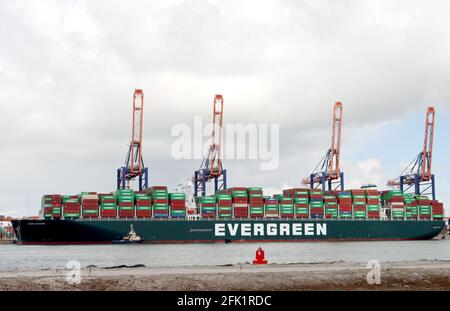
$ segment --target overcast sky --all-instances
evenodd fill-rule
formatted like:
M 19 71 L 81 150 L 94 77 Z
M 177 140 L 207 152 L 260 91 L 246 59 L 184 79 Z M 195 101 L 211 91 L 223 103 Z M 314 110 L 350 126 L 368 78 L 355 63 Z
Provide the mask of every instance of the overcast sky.
M 404 166 L 420 151 L 423 141 L 425 110 L 429 104 L 437 109 L 434 167 L 439 199 L 450 205 L 449 133 L 450 129 L 450 2 L 446 0 L 420 1 L 371 0 L 215 1 L 86 1 L 50 1 L 0 0 L 0 158 L 2 165 L 0 184 L 0 213 L 16 216 L 37 214 L 43 193 L 78 193 L 82 191 L 112 191 L 115 187 L 116 168 L 123 164 L 131 134 L 131 99 L 134 88 L 143 88 L 145 95 L 144 158 L 150 169 L 150 183 L 174 187 L 201 165 L 199 160 L 174 160 L 170 152 L 172 143 L 171 128 L 178 123 L 193 124 L 194 115 L 210 120 L 214 94 L 223 94 L 225 102 L 224 123 L 280 124 L 280 165 L 276 171 L 261 171 L 259 160 L 224 160 L 224 166 L 229 170 L 229 186 L 263 186 L 269 194 L 286 187 L 296 186 L 315 166 L 330 145 L 331 109 L 336 100 L 344 102 L 344 120 L 342 160 L 348 187 L 357 187 L 364 183 L 374 182 L 384 189 L 386 180 L 397 176 Z

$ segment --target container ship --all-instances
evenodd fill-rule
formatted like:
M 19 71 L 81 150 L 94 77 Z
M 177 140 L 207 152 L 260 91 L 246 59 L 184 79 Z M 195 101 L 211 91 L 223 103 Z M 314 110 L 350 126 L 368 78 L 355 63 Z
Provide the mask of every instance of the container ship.
M 111 193 L 84 192 L 78 195 L 44 195 L 42 199 L 41 218 L 36 220 L 12 220 L 18 244 L 108 244 L 117 242 L 124 243 L 131 232 L 140 239 L 131 242 L 149 243 L 278 242 L 315 241 L 427 240 L 435 237 L 445 228 L 443 203 L 425 196 L 403 193 L 397 190 L 379 192 L 375 189 L 358 189 L 346 191 L 325 191 L 302 188 L 288 189 L 277 195 L 267 197 L 259 187 L 236 187 L 220 191 L 215 195 L 199 197 L 194 208 L 188 206 L 185 193 L 169 193 L 166 186 L 156 186 L 143 191 L 124 189 Z
M 400 190 L 379 191 L 372 187 L 344 191 L 344 175 L 339 167 L 343 104 L 337 101 L 333 109 L 331 146 L 312 174 L 302 183 L 310 187 L 287 189 L 278 195 L 265 196 L 261 187 L 239 187 L 227 188 L 227 171 L 222 167 L 221 155 L 223 112 L 223 95 L 216 95 L 213 102 L 213 125 L 211 146 L 199 169 L 194 173 L 193 190 L 169 193 L 166 186 L 148 187 L 148 167 L 144 166 L 142 152 L 143 90 L 135 90 L 133 98 L 132 123 L 132 137 L 125 164 L 117 170 L 117 191 L 109 193 L 84 192 L 78 195 L 44 195 L 42 199 L 41 217 L 37 220 L 16 220 L 12 222 L 19 244 L 71 244 L 94 243 L 186 243 L 209 242 L 317 241 L 384 240 L 422 240 L 435 238 L 444 229 L 444 213 L 443 204 L 435 199 L 434 176 L 431 172 L 431 162 L 434 127 L 434 107 L 429 107 L 427 111 L 424 149 L 398 179 L 388 183 Z M 206 195 L 206 182 L 214 182 L 215 188 L 214 195 Z M 130 190 L 131 180 L 139 180 L 139 191 Z M 405 187 L 415 187 L 415 194 L 406 193 Z M 426 189 L 431 189 L 432 197 L 424 195 Z M 421 190 L 421 185 L 425 185 L 425 190 Z

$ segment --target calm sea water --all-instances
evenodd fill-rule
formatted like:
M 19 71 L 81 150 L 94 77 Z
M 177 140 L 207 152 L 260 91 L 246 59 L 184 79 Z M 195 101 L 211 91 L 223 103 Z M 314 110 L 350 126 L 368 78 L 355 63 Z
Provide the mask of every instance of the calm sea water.
M 65 268 L 68 260 L 78 260 L 83 267 L 94 265 L 100 267 L 108 267 L 120 265 L 131 265 L 142 264 L 148 266 L 209 266 L 246 263 L 251 261 L 259 244 L 242 244 L 146 245 L 100 245 L 78 246 L 40 246 L 0 245 L 0 271 L 17 271 Z M 291 263 L 322 263 L 339 261 L 352 262 L 366 262 L 370 260 L 377 260 L 381 262 L 390 262 L 428 260 L 450 260 L 450 240 L 432 240 L 430 241 L 353 242 L 290 243 L 261 243 L 263 248 L 270 263 L 286 264 Z

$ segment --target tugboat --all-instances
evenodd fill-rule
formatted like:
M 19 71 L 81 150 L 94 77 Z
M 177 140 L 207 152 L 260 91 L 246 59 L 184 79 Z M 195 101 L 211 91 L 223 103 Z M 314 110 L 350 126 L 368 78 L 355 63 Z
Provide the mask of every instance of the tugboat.
M 115 244 L 134 244 L 143 243 L 144 240 L 140 238 L 141 237 L 137 235 L 132 224 L 130 226 L 130 232 L 120 240 L 113 240 L 112 243 Z

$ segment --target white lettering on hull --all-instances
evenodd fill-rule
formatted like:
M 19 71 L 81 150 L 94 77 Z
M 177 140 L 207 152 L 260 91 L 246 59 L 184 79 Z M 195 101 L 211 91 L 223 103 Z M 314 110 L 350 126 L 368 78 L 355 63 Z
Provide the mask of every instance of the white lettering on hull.
M 327 223 L 230 223 L 226 224 L 222 223 L 216 223 L 214 232 L 216 237 L 223 237 L 227 236 L 236 237 L 239 231 L 240 236 L 244 237 L 267 236 L 271 237 L 278 236 L 327 236 Z

